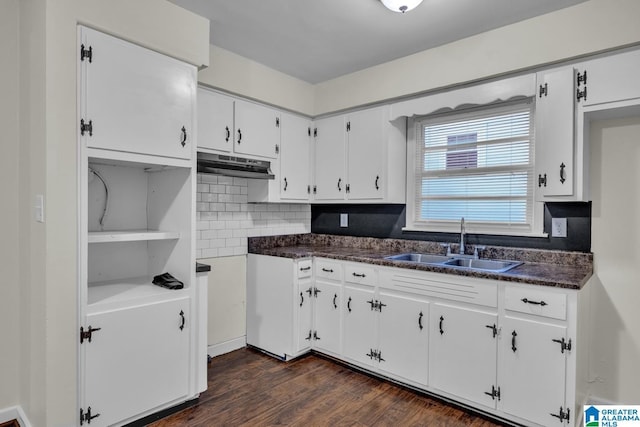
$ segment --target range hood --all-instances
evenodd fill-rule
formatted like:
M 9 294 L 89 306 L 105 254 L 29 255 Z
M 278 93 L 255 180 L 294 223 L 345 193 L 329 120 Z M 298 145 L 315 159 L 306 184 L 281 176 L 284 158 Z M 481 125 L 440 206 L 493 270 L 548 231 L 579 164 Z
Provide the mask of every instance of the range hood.
M 270 169 L 270 161 L 256 160 L 218 154 L 202 153 L 198 151 L 197 158 L 197 173 L 213 174 L 256 179 L 273 179 L 275 178 Z

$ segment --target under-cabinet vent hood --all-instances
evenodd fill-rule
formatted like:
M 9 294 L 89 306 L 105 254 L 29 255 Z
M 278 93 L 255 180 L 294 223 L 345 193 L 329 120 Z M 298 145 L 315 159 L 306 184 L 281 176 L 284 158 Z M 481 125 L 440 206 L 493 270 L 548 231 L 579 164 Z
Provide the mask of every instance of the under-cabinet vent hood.
M 270 169 L 270 161 L 248 159 L 225 155 L 205 153 L 198 152 L 197 157 L 197 173 L 215 174 L 238 177 L 257 179 L 273 179 L 275 178 Z

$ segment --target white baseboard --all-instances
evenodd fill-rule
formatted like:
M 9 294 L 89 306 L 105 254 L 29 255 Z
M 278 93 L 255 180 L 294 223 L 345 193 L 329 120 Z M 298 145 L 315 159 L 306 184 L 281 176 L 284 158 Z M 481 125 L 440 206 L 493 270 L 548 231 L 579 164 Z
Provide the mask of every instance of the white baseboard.
M 31 423 L 28 420 L 24 412 L 20 406 L 16 406 L 7 408 L 3 409 L 0 409 L 0 423 L 6 422 L 14 420 L 17 420 L 21 427 L 31 427 Z
M 211 357 L 215 357 L 242 348 L 246 346 L 246 336 L 242 336 L 237 338 L 224 342 L 208 346 L 208 355 Z

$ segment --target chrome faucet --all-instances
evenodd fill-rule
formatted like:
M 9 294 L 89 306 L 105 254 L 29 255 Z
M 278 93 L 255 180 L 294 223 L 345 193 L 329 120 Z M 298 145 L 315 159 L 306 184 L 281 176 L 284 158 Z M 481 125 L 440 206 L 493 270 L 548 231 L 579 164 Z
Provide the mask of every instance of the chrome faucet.
M 459 249 L 459 254 L 464 255 L 465 253 L 465 234 L 464 217 L 462 217 L 461 222 L 460 242 Z

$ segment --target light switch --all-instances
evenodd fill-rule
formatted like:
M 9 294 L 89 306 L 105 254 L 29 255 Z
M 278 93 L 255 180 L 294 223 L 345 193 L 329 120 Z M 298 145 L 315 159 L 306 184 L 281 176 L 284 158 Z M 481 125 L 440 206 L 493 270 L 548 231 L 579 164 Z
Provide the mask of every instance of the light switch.
M 561 237 L 566 238 L 567 236 L 567 218 L 552 218 L 552 237 Z
M 44 196 L 42 195 L 36 195 L 35 197 L 34 210 L 34 217 L 37 222 L 44 223 Z
M 344 213 L 340 214 L 340 227 L 348 227 L 348 215 L 347 213 Z

